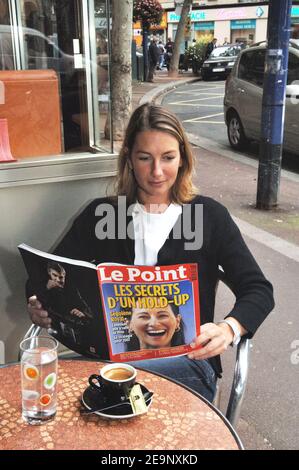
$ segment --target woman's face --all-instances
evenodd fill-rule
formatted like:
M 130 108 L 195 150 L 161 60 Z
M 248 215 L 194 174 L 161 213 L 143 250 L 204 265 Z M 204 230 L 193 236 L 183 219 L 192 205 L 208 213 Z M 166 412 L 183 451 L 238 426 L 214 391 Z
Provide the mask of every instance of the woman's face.
M 140 349 L 153 349 L 171 346 L 171 340 L 176 330 L 180 325 L 181 319 L 180 315 L 175 316 L 169 304 L 168 307 L 147 309 L 139 308 L 133 308 L 130 324 L 130 330 L 134 332 L 138 339 L 140 344 Z
M 171 200 L 170 196 L 172 188 L 176 181 L 179 168 L 182 164 L 182 160 L 180 154 L 179 143 L 175 137 L 165 132 L 153 130 L 148 130 L 137 134 L 130 158 L 134 173 L 138 186 L 138 199 L 143 204 L 169 204 Z

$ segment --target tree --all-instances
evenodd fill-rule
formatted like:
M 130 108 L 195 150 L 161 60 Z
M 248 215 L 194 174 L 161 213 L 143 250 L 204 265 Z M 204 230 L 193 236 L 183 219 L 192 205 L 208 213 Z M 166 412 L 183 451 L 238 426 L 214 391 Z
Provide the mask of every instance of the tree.
M 113 137 L 114 140 L 122 140 L 132 109 L 132 67 L 131 54 L 132 32 L 133 4 L 133 0 L 112 0 L 112 39 L 111 44 L 112 48 L 111 59 L 111 85 L 112 107 Z M 105 132 L 108 139 L 111 133 L 107 122 Z
M 181 44 L 184 40 L 184 34 L 185 28 L 187 24 L 188 17 L 192 3 L 192 0 L 184 0 L 183 7 L 182 6 L 181 16 L 178 24 L 178 28 L 176 33 L 174 46 L 173 53 L 171 58 L 169 70 L 168 75 L 171 77 L 176 77 L 178 74 L 179 63 L 180 49 Z
M 140 21 L 142 25 L 143 43 L 144 72 L 144 80 L 148 79 L 147 78 L 148 72 L 148 33 L 150 25 L 157 25 L 161 22 L 163 13 L 163 8 L 158 0 L 134 0 L 133 22 Z

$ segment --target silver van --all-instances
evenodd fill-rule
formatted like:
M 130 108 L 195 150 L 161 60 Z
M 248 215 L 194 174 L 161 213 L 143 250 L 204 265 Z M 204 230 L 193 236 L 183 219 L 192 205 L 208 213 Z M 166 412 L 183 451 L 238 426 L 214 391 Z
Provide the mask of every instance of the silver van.
M 231 146 L 235 149 L 240 150 L 244 149 L 250 140 L 259 140 L 261 133 L 261 120 L 263 88 L 266 48 L 266 43 L 264 42 L 249 48 L 241 52 L 237 59 L 234 67 L 226 82 L 224 101 L 224 106 L 225 122 L 227 126 L 228 139 Z M 289 45 L 289 58 L 288 73 L 286 93 L 286 107 L 284 127 L 284 141 L 283 145 L 285 150 L 299 154 L 299 40 L 291 39 Z

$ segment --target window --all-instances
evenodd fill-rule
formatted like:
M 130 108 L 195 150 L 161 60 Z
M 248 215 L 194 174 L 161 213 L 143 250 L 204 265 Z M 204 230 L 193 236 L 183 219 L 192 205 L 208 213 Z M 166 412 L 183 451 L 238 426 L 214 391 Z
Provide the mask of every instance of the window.
M 239 78 L 247 81 L 259 86 L 263 86 L 264 75 L 265 55 L 265 50 L 257 50 L 253 51 L 249 51 L 243 54 L 240 61 L 239 66 Z
M 0 0 L 0 80 L 5 90 L 6 100 L 0 108 L 0 118 L 7 120 L 9 142 L 12 155 L 17 159 L 58 155 L 69 153 L 76 154 L 89 151 L 93 154 L 98 151 L 111 152 L 112 136 L 105 138 L 105 128 L 110 128 L 109 51 L 108 45 L 109 23 L 109 2 L 105 0 L 93 0 L 89 2 L 45 0 Z
M 257 85 L 262 87 L 263 85 L 264 79 L 265 59 L 265 50 L 259 50 L 261 51 L 256 51 L 253 58 L 253 77 L 252 81 Z
M 241 47 L 234 46 L 232 46 L 227 47 L 218 47 L 213 50 L 209 58 L 218 57 L 234 57 L 238 55 L 241 50 Z
M 250 50 L 250 52 L 243 53 L 242 57 L 241 57 L 238 70 L 238 74 L 239 78 L 247 81 L 251 82 L 253 77 L 252 71 L 253 61 L 254 52 Z
M 287 82 L 288 85 L 292 84 L 296 80 L 298 85 L 299 77 L 299 57 L 292 53 L 289 53 L 288 71 Z

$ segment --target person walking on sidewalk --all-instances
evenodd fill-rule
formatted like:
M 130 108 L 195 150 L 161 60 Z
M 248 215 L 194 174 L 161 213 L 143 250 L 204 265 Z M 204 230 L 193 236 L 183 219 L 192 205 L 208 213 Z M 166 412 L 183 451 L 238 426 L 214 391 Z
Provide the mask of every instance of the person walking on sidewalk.
M 167 70 L 169 70 L 171 58 L 173 53 L 174 46 L 174 42 L 170 39 L 172 38 L 168 38 L 168 39 L 165 45 L 165 61 L 167 68 Z
M 215 37 L 212 41 L 207 44 L 206 53 L 205 59 L 206 58 L 207 60 L 216 46 L 217 40 Z
M 162 41 L 159 41 L 158 45 L 160 53 L 159 62 L 158 66 L 159 70 L 162 70 L 164 65 L 165 48 Z
M 238 228 L 226 208 L 211 198 L 198 194 L 192 182 L 194 163 L 192 150 L 181 123 L 176 116 L 165 108 L 146 103 L 135 110 L 130 119 L 119 155 L 118 162 L 117 196 L 122 196 L 126 202 L 123 208 L 118 197 L 96 199 L 77 217 L 69 231 L 58 245 L 55 254 L 98 264 L 104 262 L 153 266 L 192 263 L 197 263 L 199 276 L 201 328 L 200 335 L 191 342 L 192 352 L 184 356 L 137 361 L 131 363 L 147 370 L 160 373 L 185 385 L 212 401 L 215 393 L 217 377 L 221 377 L 221 367 L 220 356 L 231 344 L 236 345 L 243 334 L 251 338 L 274 306 L 272 285 L 264 276 L 245 243 Z M 235 304 L 222 321 L 215 323 L 214 318 L 215 295 L 219 276 L 219 264 L 222 268 L 236 298 Z M 28 306 L 32 321 L 48 329 L 51 324 L 48 314 L 36 298 L 30 296 Z M 96 225 L 107 223 L 106 214 L 110 214 L 112 226 L 117 227 L 120 222 L 119 214 L 126 214 L 120 231 L 126 236 L 120 238 L 108 231 L 105 238 L 97 236 Z M 111 211 L 107 212 L 107 204 L 110 204 Z M 140 226 L 144 235 L 140 237 Z M 99 343 L 103 333 L 99 332 Z
M 154 74 L 160 58 L 160 50 L 157 44 L 157 38 L 153 37 L 148 50 L 149 66 L 148 76 L 147 79 L 148 82 L 153 82 Z

